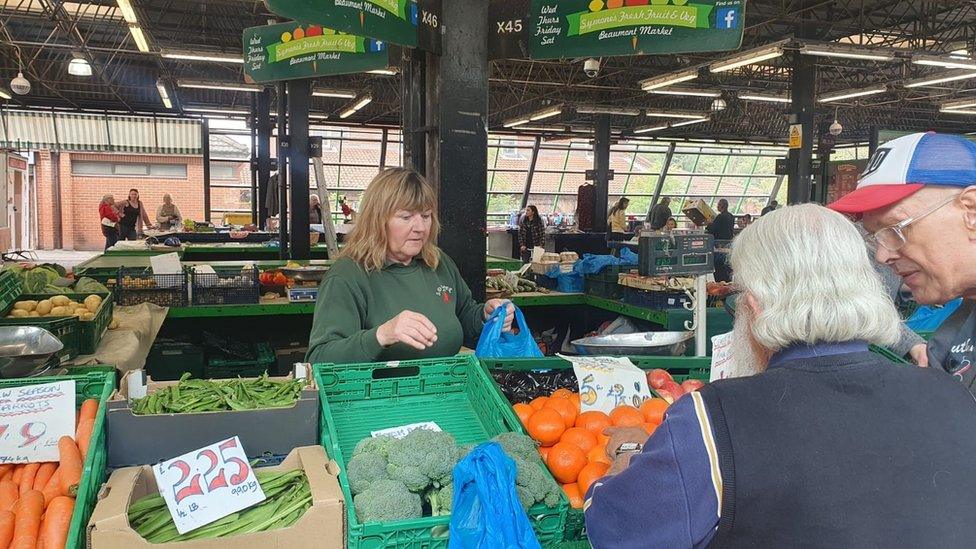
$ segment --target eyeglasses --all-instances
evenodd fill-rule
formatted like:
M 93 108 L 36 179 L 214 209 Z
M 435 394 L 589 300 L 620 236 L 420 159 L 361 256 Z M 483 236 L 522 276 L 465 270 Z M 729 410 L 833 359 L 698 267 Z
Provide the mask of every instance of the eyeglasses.
M 954 201 L 958 195 L 954 195 L 925 212 L 919 215 L 908 218 L 894 225 L 883 228 L 876 232 L 865 237 L 869 244 L 879 245 L 890 251 L 898 251 L 908 242 L 904 234 L 904 230 L 945 206 Z

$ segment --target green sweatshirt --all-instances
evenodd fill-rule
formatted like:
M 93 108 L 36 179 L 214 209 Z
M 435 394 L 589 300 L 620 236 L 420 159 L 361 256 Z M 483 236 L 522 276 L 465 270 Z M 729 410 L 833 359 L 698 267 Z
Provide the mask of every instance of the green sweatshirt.
M 415 260 L 409 265 L 389 264 L 380 271 L 367 274 L 363 268 L 351 260 L 342 257 L 334 264 L 320 286 L 306 360 L 312 363 L 349 363 L 454 356 L 465 342 L 473 347 L 483 328 L 483 305 L 474 301 L 469 288 L 462 278 L 454 262 L 442 252 L 438 268 L 434 271 L 421 261 Z M 378 342 L 375 334 L 378 327 L 406 309 L 424 315 L 437 327 L 437 342 L 427 350 L 419 351 L 400 342 L 384 349 Z

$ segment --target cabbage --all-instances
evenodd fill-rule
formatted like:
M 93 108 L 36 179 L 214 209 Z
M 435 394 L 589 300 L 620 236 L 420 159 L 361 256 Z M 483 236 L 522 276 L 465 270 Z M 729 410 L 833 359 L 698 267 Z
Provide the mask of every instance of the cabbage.
M 36 268 L 25 271 L 23 275 L 23 293 L 31 294 L 42 293 L 46 293 L 45 289 L 48 285 L 52 285 L 60 276 L 58 272 L 47 267 L 36 267 Z
M 75 285 L 75 292 L 78 293 L 90 294 L 97 293 L 110 293 L 107 287 L 93 279 L 88 277 L 83 277 L 79 279 Z

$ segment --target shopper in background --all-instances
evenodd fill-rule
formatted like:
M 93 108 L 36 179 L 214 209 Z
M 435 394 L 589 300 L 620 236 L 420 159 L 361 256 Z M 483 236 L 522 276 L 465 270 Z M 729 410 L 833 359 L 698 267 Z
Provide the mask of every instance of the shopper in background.
M 670 197 L 662 197 L 658 203 L 652 208 L 650 218 L 650 226 L 651 230 L 661 230 L 673 216 L 673 212 L 670 208 Z
M 761 210 L 761 216 L 764 216 L 769 213 L 775 211 L 778 207 L 778 200 L 771 200 L 767 206 Z
M 116 207 L 121 208 L 122 215 L 119 224 L 119 238 L 125 240 L 137 240 L 140 236 L 144 228 L 149 229 L 153 228 L 146 210 L 139 197 L 139 191 L 136 189 L 130 189 L 128 197 L 126 200 L 116 204 Z
M 179 209 L 173 202 L 170 194 L 163 194 L 163 204 L 158 208 L 156 217 L 160 231 L 165 231 L 177 230 L 181 227 L 183 219 Z
M 861 217 L 870 242 L 876 246 L 875 260 L 887 265 L 902 278 L 919 304 L 928 305 L 944 304 L 958 297 L 964 298 L 963 304 L 941 326 L 927 344 L 928 366 L 946 371 L 962 382 L 971 392 L 976 393 L 976 353 L 973 348 L 976 341 L 976 145 L 964 137 L 927 132 L 908 135 L 886 143 L 874 153 L 855 190 L 830 205 L 831 209 Z
M 489 315 L 499 306 L 506 306 L 505 330 L 510 329 L 515 309 L 508 300 L 493 299 L 484 304 L 476 302 L 453 261 L 435 245 L 439 231 L 436 192 L 423 176 L 409 169 L 393 168 L 380 172 L 370 183 L 361 199 L 361 211 L 341 253 L 321 284 L 315 308 L 307 358 L 312 363 L 349 363 L 454 356 L 464 343 L 473 348 Z
M 102 199 L 99 205 L 99 210 L 100 224 L 102 233 L 105 238 L 105 250 L 107 250 L 116 244 L 119 239 L 119 233 L 118 224 L 120 217 L 115 205 L 114 195 L 106 194 Z
M 534 247 L 543 247 L 545 236 L 545 225 L 540 216 L 536 206 L 532 205 L 528 205 L 525 210 L 525 214 L 519 223 L 518 232 L 520 254 L 522 262 L 529 262 L 531 258 L 531 252 Z
M 320 199 L 317 194 L 311 194 L 309 198 L 309 223 L 312 225 L 324 223 Z
M 608 476 L 592 484 L 584 505 L 587 534 L 594 547 L 969 547 L 976 538 L 976 522 L 969 519 L 976 479 L 976 402 L 968 392 L 937 369 L 899 367 L 869 350 L 869 344 L 888 345 L 897 339 L 899 317 L 865 251 L 863 241 L 846 218 L 819 205 L 790 206 L 764 217 L 743 231 L 733 244 L 732 263 L 741 293 L 736 310 L 732 356 L 736 378 L 717 381 L 677 400 L 649 439 L 641 428 L 611 428 L 607 452 L 612 461 Z
M 609 240 L 625 240 L 629 238 L 628 234 L 628 226 L 626 215 L 626 210 L 630 202 L 627 197 L 621 197 L 609 211 L 607 220 L 609 235 Z
M 740 231 L 752 224 L 753 220 L 751 214 L 745 214 L 737 219 L 737 227 L 739 231 Z
M 669 217 L 665 224 L 664 229 L 667 233 L 677 229 L 677 220 L 673 217 Z
M 723 198 L 718 201 L 717 208 L 720 212 L 708 226 L 707 224 L 706 231 L 714 236 L 715 240 L 731 240 L 734 234 L 735 217 L 728 211 L 729 207 L 728 200 Z

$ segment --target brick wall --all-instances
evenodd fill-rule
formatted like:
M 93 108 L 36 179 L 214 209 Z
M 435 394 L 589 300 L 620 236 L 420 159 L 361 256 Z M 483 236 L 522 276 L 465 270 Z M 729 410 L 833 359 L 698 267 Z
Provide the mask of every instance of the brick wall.
M 202 220 L 204 216 L 203 197 L 203 157 L 192 156 L 135 155 L 87 153 L 59 153 L 61 191 L 62 249 L 99 250 L 104 247 L 104 238 L 101 233 L 98 206 L 103 195 L 112 193 L 117 200 L 124 200 L 130 188 L 138 188 L 141 199 L 154 223 L 156 210 L 162 203 L 162 195 L 169 193 L 185 218 Z M 186 164 L 187 177 L 183 179 L 144 177 L 119 177 L 73 175 L 71 165 L 73 160 L 108 162 L 166 164 Z M 38 248 L 53 249 L 55 230 L 52 152 L 40 150 L 36 156 L 38 219 Z

